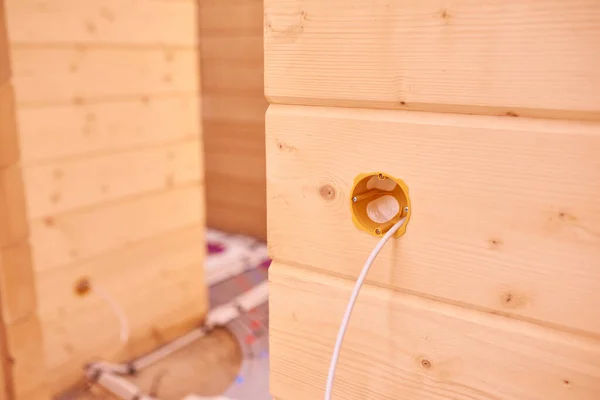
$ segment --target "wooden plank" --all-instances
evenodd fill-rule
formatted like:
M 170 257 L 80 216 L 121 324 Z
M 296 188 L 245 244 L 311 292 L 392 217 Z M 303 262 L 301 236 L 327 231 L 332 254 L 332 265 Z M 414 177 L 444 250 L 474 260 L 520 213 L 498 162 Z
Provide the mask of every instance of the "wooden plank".
M 0 249 L 0 289 L 2 304 L 2 317 L 5 324 L 10 325 L 24 321 L 36 313 L 37 306 L 36 301 L 35 285 L 30 246 L 26 240 L 22 241 Z
M 223 122 L 204 121 L 204 146 L 207 159 L 205 165 L 206 182 L 207 222 L 209 226 L 229 232 L 241 233 L 262 239 L 266 239 L 266 197 L 264 125 L 264 120 L 256 123 L 234 122 L 223 120 Z
M 207 213 L 207 222 L 208 226 L 228 232 L 244 234 L 264 240 L 266 239 L 266 183 L 264 179 L 251 179 L 233 175 L 224 175 L 217 173 L 207 173 L 206 180 L 207 189 L 206 194 L 206 208 L 211 211 Z
M 411 0 L 357 1 L 286 0 L 265 0 L 265 91 L 271 102 L 292 104 L 424 110 L 428 111 L 533 116 L 600 119 L 600 59 L 596 50 L 600 39 L 600 3 L 595 0 L 579 0 L 567 2 L 559 0 L 511 0 L 500 2 L 492 0 L 428 0 L 417 3 Z
M 201 47 L 202 61 L 203 65 L 214 61 L 227 62 L 233 64 L 241 62 L 262 62 L 263 58 L 263 36 L 261 31 L 260 33 L 253 35 L 227 36 L 207 36 L 202 38 L 201 43 Z
M 71 104 L 78 105 L 91 100 L 135 97 L 174 93 L 194 93 L 199 89 L 197 53 L 194 49 L 140 49 L 133 51 L 127 48 L 92 48 L 82 45 L 64 48 L 29 48 L 17 47 L 13 49 L 12 56 L 14 68 L 14 83 L 19 104 L 26 106 L 57 104 Z
M 379 288 L 368 286 L 363 288 L 353 312 L 341 352 L 334 388 L 334 398 L 349 399 L 388 399 L 425 400 L 452 399 L 463 400 L 512 399 L 549 400 L 567 399 L 594 400 L 600 397 L 600 343 L 595 340 L 557 331 L 520 321 L 474 311 Z M 322 398 L 331 354 L 341 319 L 353 286 L 353 282 L 296 268 L 276 262 L 270 269 L 270 322 L 271 392 L 275 398 L 293 400 Z
M 12 42 L 17 43 L 52 45 L 77 43 L 81 44 L 122 45 L 163 45 L 194 46 L 197 42 L 196 4 L 192 1 L 167 2 L 163 1 L 136 0 L 125 3 L 118 0 L 88 1 L 83 2 L 68 0 L 6 0 L 6 10 L 9 17 L 9 26 Z
M 135 242 L 173 230 L 203 224 L 204 220 L 203 192 L 199 184 L 195 184 L 156 193 L 140 196 L 79 211 L 45 218 L 31 222 L 31 239 L 35 269 L 38 271 L 78 262 L 112 251 Z
M 197 292 L 203 293 L 206 289 L 202 286 L 203 270 L 202 266 L 204 253 L 204 226 L 198 225 L 157 235 L 92 259 L 55 269 L 40 271 L 36 276 L 39 300 L 38 312 L 43 322 L 55 321 L 67 324 L 84 314 L 93 313 L 107 306 L 101 297 L 92 294 L 82 297 L 75 292 L 76 283 L 85 276 L 93 284 L 97 284 L 121 303 L 126 308 L 144 295 L 144 288 L 159 283 L 178 283 L 182 274 L 188 274 L 189 280 L 185 295 L 189 296 Z M 163 303 L 157 305 L 153 309 L 160 312 Z M 114 325 L 117 321 L 111 316 L 110 325 Z
M 266 204 L 263 204 L 259 207 L 249 207 L 243 204 L 232 197 L 207 198 L 207 209 L 212 210 L 207 215 L 207 225 L 212 228 L 218 229 L 227 232 L 242 234 L 247 235 L 262 240 L 266 240 L 267 232 L 266 220 L 267 220 Z
M 201 181 L 202 177 L 202 166 L 200 140 L 197 138 L 172 144 L 138 150 L 121 152 L 95 157 L 86 157 L 25 168 L 24 177 L 28 190 L 27 202 L 30 219 L 56 214 L 131 196 Z
M 223 119 L 219 120 L 218 118 L 206 121 L 203 125 L 203 131 L 204 147 L 206 152 L 221 151 L 228 150 L 233 152 L 247 150 L 257 153 L 264 152 L 265 142 L 264 144 L 265 126 L 264 115 L 267 104 L 263 103 L 265 107 L 258 110 L 255 123 Z
M 204 121 L 221 123 L 226 122 L 238 123 L 242 122 L 257 123 L 264 123 L 265 113 L 268 104 L 264 98 L 258 98 L 254 95 L 211 94 L 207 94 L 203 99 L 202 117 Z
M 203 318 L 208 307 L 203 275 L 204 239 L 204 226 L 196 226 L 189 229 L 179 230 L 145 240 L 88 261 L 53 270 L 42 271 L 36 276 L 40 302 L 39 313 L 46 334 L 44 343 L 48 365 L 57 377 L 53 385 L 57 389 L 65 388 L 81 377 L 81 366 L 99 355 L 111 359 L 138 356 L 150 346 L 156 346 L 158 337 L 169 327 L 182 325 L 178 330 L 179 335 Z M 104 300 L 92 293 L 83 297 L 76 294 L 74 290 L 77 280 L 86 277 L 117 301 L 127 316 L 132 339 L 130 344 L 123 346 L 119 340 L 119 322 Z M 106 328 L 98 331 L 93 328 L 100 325 Z M 161 298 L 161 302 L 155 302 L 155 298 Z M 153 307 L 144 307 L 151 302 Z
M 203 123 L 206 160 L 205 164 L 207 187 L 207 226 L 231 232 L 244 234 L 264 239 L 266 235 L 266 198 L 264 134 L 264 114 L 268 105 L 264 97 L 262 0 L 232 0 L 224 1 L 205 0 L 200 3 L 203 112 Z
M 558 121 L 517 118 L 418 113 L 401 111 L 336 109 L 290 106 L 270 106 L 267 117 L 267 150 L 268 218 L 270 251 L 275 260 L 311 266 L 332 274 L 355 278 L 377 239 L 355 228 L 351 220 L 349 191 L 355 177 L 362 172 L 383 171 L 404 180 L 408 184 L 413 209 L 406 235 L 386 246 L 369 275 L 368 282 L 520 318 L 541 321 L 570 330 L 600 334 L 600 322 L 595 314 L 600 307 L 600 202 L 600 123 L 591 122 Z
M 4 3 L 0 1 L 0 87 L 1 87 L 8 83 L 11 76 L 10 58 L 10 54 L 8 36 L 6 24 L 5 9 Z
M 201 134 L 199 121 L 200 107 L 199 97 L 195 94 L 170 97 L 160 97 L 141 95 L 134 99 L 116 102 L 83 104 L 77 107 L 69 105 L 35 108 L 22 108 L 18 109 L 20 138 L 22 154 L 22 163 L 27 164 L 45 162 L 59 158 L 85 155 L 102 154 L 141 147 L 162 145 L 169 142 L 197 137 Z
M 246 212 L 261 211 L 266 211 L 266 182 L 262 180 L 247 179 L 233 175 L 213 173 L 207 176 L 207 186 L 211 186 L 211 190 L 207 192 L 207 202 L 210 204 L 222 202 L 231 206 L 236 206 L 246 210 Z
M 22 170 L 18 164 L 14 164 L 4 169 L 0 169 L 0 222 L 0 247 L 4 247 L 24 241 L 26 241 L 29 231 L 26 216 L 26 200 L 24 192 L 22 177 Z
M 23 321 L 7 327 L 6 332 L 10 355 L 12 361 L 11 364 L 14 389 L 13 394 L 15 400 L 44 400 L 49 399 L 47 370 L 42 347 L 42 333 L 37 315 L 33 314 Z
M 224 148 L 217 153 L 206 152 L 206 167 L 207 173 L 218 174 L 224 178 L 230 177 L 245 181 L 264 182 L 265 166 L 265 153 L 258 151 L 254 152 L 251 148 L 242 150 L 235 150 Z
M 200 7 L 200 27 L 202 37 L 209 36 L 238 36 L 263 35 L 263 0 L 243 0 L 211 1 L 204 0 L 199 3 Z
M 5 19 L 4 3 L 0 0 L 0 224 L 7 225 L 5 221 L 8 217 L 7 203 L 5 198 L 7 194 L 5 189 L 1 189 L 4 185 L 3 178 L 3 168 L 18 161 L 18 151 L 15 145 L 17 137 L 13 104 L 14 100 L 12 88 L 10 84 L 10 73 L 9 51 Z M 5 292 L 4 288 L 0 287 L 1 310 L 0 317 L 0 400 L 8 400 L 14 396 L 13 377 L 9 359 L 9 346 L 6 331 L 5 313 L 8 308 L 4 303 Z M 9 241 L 10 229 L 0 228 L 0 273 L 5 274 L 5 265 L 4 248 Z M 0 284 L 4 282 L 3 278 Z
M 16 126 L 16 121 L 14 102 L 14 93 L 11 83 L 0 83 L 0 169 L 4 168 L 17 162 L 19 158 L 18 136 Z
M 209 62 L 205 62 L 202 67 L 202 75 L 203 82 L 202 91 L 204 95 L 220 94 L 233 95 L 237 94 L 246 95 L 254 95 L 249 101 L 265 103 L 264 96 L 264 81 L 262 60 L 249 62 L 242 62 L 234 64 L 230 63 L 223 63 L 216 60 Z M 262 52 L 262 49 L 257 49 L 256 52 Z

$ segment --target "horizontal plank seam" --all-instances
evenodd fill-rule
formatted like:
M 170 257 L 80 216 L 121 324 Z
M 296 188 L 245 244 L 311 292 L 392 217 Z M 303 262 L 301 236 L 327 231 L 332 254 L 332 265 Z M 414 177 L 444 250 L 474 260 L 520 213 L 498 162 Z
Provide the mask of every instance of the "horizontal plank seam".
M 417 112 L 482 116 L 490 116 L 510 118 L 528 118 L 548 120 L 559 120 L 600 121 L 600 110 L 594 111 L 565 110 L 528 108 L 505 106 L 480 106 L 456 104 L 424 103 L 417 102 L 417 103 L 406 102 L 406 105 L 402 107 L 385 107 L 385 102 L 353 101 L 355 104 L 347 104 L 343 106 L 331 104 L 326 100 L 321 102 L 317 101 L 312 103 L 306 98 L 298 98 L 278 96 L 270 96 L 266 93 L 269 88 L 265 87 L 265 97 L 270 104 L 277 105 L 316 107 L 339 109 L 360 109 Z M 352 101 L 347 101 L 340 99 L 334 101 L 352 103 Z M 283 100 L 277 102 L 277 97 Z M 387 102 L 393 104 L 393 102 Z
M 39 158 L 20 164 L 26 170 L 31 167 L 47 166 L 56 164 L 71 163 L 92 159 L 99 159 L 115 155 L 142 152 L 146 150 L 159 149 L 169 146 L 174 146 L 194 142 L 198 142 L 199 147 L 202 140 L 201 134 L 183 136 L 176 139 L 155 142 L 145 145 L 139 146 L 123 147 L 111 149 L 86 152 L 63 156 Z
M 135 246 L 142 245 L 146 242 L 154 241 L 158 239 L 170 237 L 176 234 L 195 230 L 200 227 L 204 228 L 204 223 L 195 223 L 158 233 L 149 237 L 130 241 L 124 244 L 113 247 L 102 252 L 89 257 L 82 258 L 74 262 L 34 270 L 35 274 L 54 273 L 63 269 L 75 267 L 80 264 L 85 264 L 96 259 L 106 257 L 107 255 L 121 252 Z M 201 242 L 198 246 L 202 246 Z
M 443 113 L 428 111 L 420 111 L 401 109 L 369 108 L 334 107 L 318 105 L 270 104 L 267 110 L 267 114 L 281 110 L 284 115 L 304 118 L 309 117 L 324 119 L 340 119 L 365 122 L 379 116 L 378 121 L 389 123 L 397 123 L 409 125 L 437 127 L 474 128 L 483 129 L 490 131 L 503 132 L 507 129 L 517 132 L 536 132 L 552 134 L 578 134 L 582 133 L 600 137 L 600 120 L 569 120 L 527 117 L 521 117 L 517 118 L 498 115 L 474 114 L 463 114 L 451 112 Z M 489 123 L 493 120 L 497 122 L 502 120 L 503 124 L 502 129 Z M 437 118 L 423 118 L 423 116 L 431 116 Z
M 406 294 L 425 299 L 430 300 L 449 305 L 456 306 L 490 315 L 495 315 L 499 317 L 516 320 L 556 331 L 579 335 L 595 340 L 600 341 L 600 334 L 573 328 L 564 325 L 556 324 L 541 320 L 512 314 L 483 307 L 468 303 L 462 302 L 407 289 L 401 289 L 393 286 L 385 285 L 375 282 L 369 281 L 368 277 L 363 286 L 369 286 L 387 290 L 394 292 Z M 318 268 L 305 264 L 278 258 L 273 256 L 270 248 L 269 255 L 273 262 L 282 264 L 319 273 L 352 282 L 356 281 L 355 277 Z M 365 261 L 368 255 L 369 254 L 365 254 Z
M 107 42 L 87 41 L 87 40 L 76 42 L 51 41 L 47 42 L 39 41 L 23 41 L 15 40 L 10 42 L 10 46 L 12 50 L 84 50 L 88 51 L 101 50 L 124 50 L 129 51 L 133 50 L 150 51 L 180 50 L 185 51 L 190 51 L 197 52 L 198 48 L 196 43 L 192 42 L 192 44 L 186 43 L 178 44 L 166 42 L 131 43 L 115 42 Z
M 175 192 L 193 188 L 202 189 L 205 184 L 204 179 L 194 179 L 194 180 L 167 188 L 154 189 L 141 191 L 134 194 L 123 196 L 104 201 L 70 209 L 55 213 L 51 213 L 38 217 L 30 219 L 30 223 L 44 221 L 47 217 L 57 218 L 61 218 L 68 215 L 74 215 L 86 213 L 95 210 L 131 202 L 145 198 L 163 194 L 170 192 Z
M 212 208 L 216 205 L 219 205 L 221 208 L 228 209 L 235 211 L 240 211 L 242 208 L 245 213 L 253 214 L 253 212 L 259 212 L 264 213 L 268 207 L 265 205 L 250 205 L 243 200 L 236 201 L 232 196 L 231 198 L 235 200 L 230 200 L 223 198 L 210 198 L 207 202 L 208 208 Z M 262 214 L 255 214 L 251 216 L 247 214 L 245 218 L 252 219 L 259 218 L 262 222 L 263 216 Z M 213 216 L 216 218 L 220 218 L 223 216 Z
M 67 319 L 71 320 L 81 315 L 92 313 L 99 308 L 103 308 L 105 313 L 112 314 L 114 311 L 105 309 L 106 304 L 103 299 L 97 298 L 94 302 L 88 303 L 83 303 L 82 306 L 71 311 L 65 311 L 64 315 L 60 315 L 48 316 L 39 312 L 38 318 L 41 323 L 59 323 Z M 136 298 L 143 297 L 152 297 L 148 295 L 155 291 L 178 287 L 183 283 L 189 283 L 190 279 L 188 275 L 175 280 L 157 280 L 157 284 L 139 287 L 136 293 Z M 196 262 L 184 264 L 182 268 L 188 270 L 195 267 L 203 268 L 203 260 L 201 256 Z M 110 291 L 111 296 L 117 300 L 119 296 L 129 294 L 128 287 L 121 290 Z M 193 292 L 194 299 L 204 295 L 200 292 Z M 83 273 L 81 274 L 86 275 L 92 282 L 93 286 L 94 277 Z M 102 288 L 106 290 L 107 286 L 103 283 Z M 203 282 L 197 282 L 200 286 Z M 62 305 L 66 305 L 66 303 L 59 303 Z M 141 267 L 138 263 L 136 267 Z M 68 303 L 73 303 L 70 299 Z
M 260 19 L 261 24 L 256 27 L 240 28 L 201 28 L 201 35 L 210 35 L 211 37 L 226 38 L 236 38 L 245 39 L 250 36 L 258 36 L 263 35 L 264 29 L 262 22 Z
M 75 96 L 58 100 L 46 101 L 21 101 L 16 104 L 23 109 L 33 109 L 57 107 L 69 106 L 82 107 L 89 105 L 135 101 L 144 103 L 149 102 L 153 99 L 166 99 L 193 96 L 200 96 L 200 87 L 198 90 L 190 91 L 182 91 L 151 93 L 144 93 L 128 94 L 108 96 Z M 18 88 L 16 90 L 18 94 Z
M 224 94 L 228 96 L 233 96 L 241 98 L 247 98 L 251 101 L 255 101 L 254 97 L 263 97 L 265 92 L 261 89 L 241 89 L 233 87 L 220 86 L 220 82 L 212 86 L 205 84 L 202 87 L 202 91 L 203 95 L 218 94 Z M 208 81 L 204 78 L 204 82 Z

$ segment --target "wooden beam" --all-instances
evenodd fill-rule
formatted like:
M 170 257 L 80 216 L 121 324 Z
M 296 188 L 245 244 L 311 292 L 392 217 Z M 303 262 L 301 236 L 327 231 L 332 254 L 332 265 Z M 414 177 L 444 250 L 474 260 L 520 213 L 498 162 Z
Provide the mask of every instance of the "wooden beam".
M 353 227 L 350 209 L 350 190 L 355 177 L 363 172 L 382 171 L 404 180 L 408 186 L 412 205 L 412 214 L 405 236 L 393 242 L 383 251 L 368 277 L 368 282 L 395 290 L 405 291 L 519 318 L 526 319 L 600 336 L 600 320 L 595 316 L 600 305 L 598 287 L 600 275 L 600 201 L 600 123 L 421 113 L 417 112 L 288 106 L 270 106 L 267 116 L 267 167 L 269 244 L 271 256 L 278 261 L 304 265 L 326 273 L 354 279 L 377 239 Z
M 158 1 L 136 0 L 125 3 L 118 0 L 105 0 L 101 2 L 74 2 L 70 0 L 5 0 L 7 11 L 11 15 L 10 22 L 11 38 L 14 43 L 39 46 L 44 45 L 86 44 L 124 46 L 194 46 L 198 43 L 196 5 L 195 1 Z
M 600 66 L 596 51 L 600 38 L 600 3 L 595 0 L 579 0 L 566 2 L 561 0 L 451 1 L 427 0 L 416 3 L 411 0 L 393 0 L 385 1 L 357 0 L 349 4 L 341 0 L 265 0 L 265 93 L 273 103 L 350 107 L 402 109 L 476 114 L 515 115 L 554 118 L 600 119 Z
M 363 288 L 356 304 L 341 351 L 334 387 L 334 397 L 348 400 L 373 398 L 395 398 L 409 400 L 468 399 L 597 400 L 600 395 L 600 369 L 598 363 L 600 344 L 597 340 L 559 332 L 542 327 L 367 285 Z M 330 357 L 340 323 L 353 285 L 351 281 L 308 271 L 280 263 L 274 263 L 270 269 L 270 318 L 271 392 L 275 398 L 289 400 L 319 399 L 323 397 Z

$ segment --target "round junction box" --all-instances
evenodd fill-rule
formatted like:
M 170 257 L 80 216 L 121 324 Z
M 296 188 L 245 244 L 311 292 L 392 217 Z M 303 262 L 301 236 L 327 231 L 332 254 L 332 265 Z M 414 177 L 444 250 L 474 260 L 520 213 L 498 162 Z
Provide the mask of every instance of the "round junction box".
M 351 194 L 350 201 L 353 221 L 356 227 L 378 237 L 383 235 L 396 223 L 405 216 L 407 220 L 393 236 L 398 237 L 404 234 L 411 215 L 411 208 L 407 185 L 402 180 L 381 172 L 359 174 L 355 179 Z

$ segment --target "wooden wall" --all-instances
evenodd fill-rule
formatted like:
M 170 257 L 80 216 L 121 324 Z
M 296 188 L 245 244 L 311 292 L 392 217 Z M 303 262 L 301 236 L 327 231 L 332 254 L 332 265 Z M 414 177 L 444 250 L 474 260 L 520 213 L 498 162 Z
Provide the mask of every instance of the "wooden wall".
M 6 322 L 6 311 L 39 318 L 51 392 L 59 391 L 81 379 L 83 364 L 93 358 L 124 359 L 144 353 L 201 322 L 208 305 L 203 281 L 204 213 L 197 38 L 197 7 L 195 1 L 145 1 L 5 0 L 20 147 L 18 170 L 23 179 L 28 222 L 21 227 L 29 231 L 31 258 L 25 241 L 11 259 L 4 258 L 3 274 L 13 273 L 2 289 Z M 82 297 L 75 294 L 76 283 L 84 277 L 119 301 L 128 316 L 132 335 L 128 345 L 120 344 L 118 320 L 108 305 L 93 293 Z M 10 95 L 10 85 L 2 85 L 3 96 Z M 34 375 L 28 379 L 32 385 L 42 379 Z M 8 345 L 15 350 L 26 342 L 20 343 Z M 36 342 L 27 336 L 27 347 Z
M 48 398 L 48 391 L 40 326 L 40 321 L 36 312 L 36 294 L 33 289 L 34 279 L 24 194 L 23 171 L 20 163 L 19 142 L 16 119 L 16 110 L 8 41 L 4 3 L 0 0 L 0 309 L 0 399 L 10 400 L 14 398 L 32 400 Z
M 377 239 L 353 227 L 348 196 L 355 176 L 362 172 L 383 171 L 406 181 L 413 211 L 405 236 L 389 243 L 373 266 L 352 317 L 341 354 L 334 392 L 335 399 L 563 399 L 591 400 L 600 398 L 600 103 L 600 3 L 594 0 L 423 1 L 396 0 L 382 1 L 265 0 L 265 91 L 270 103 L 266 124 L 269 248 L 274 261 L 270 274 L 272 395 L 279 400 L 322 398 L 332 348 L 354 281 Z
M 203 122 L 207 192 L 207 222 L 209 226 L 227 231 L 251 235 L 262 239 L 266 238 L 266 199 L 264 121 L 267 104 L 263 92 L 263 0 L 200 0 L 201 23 Z

